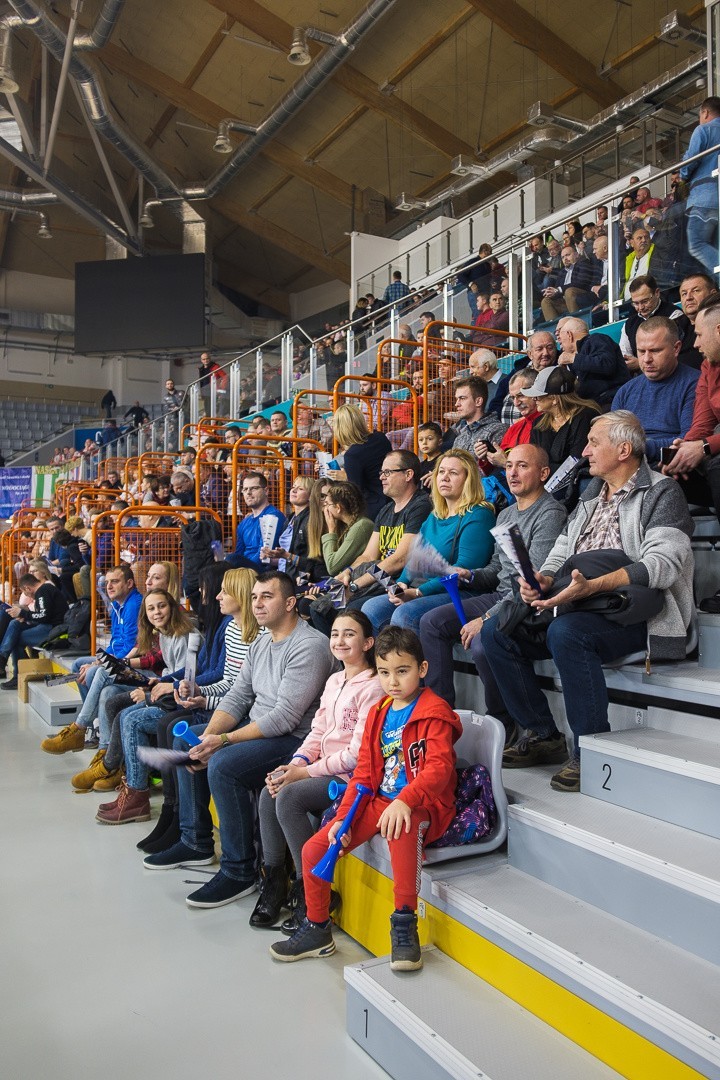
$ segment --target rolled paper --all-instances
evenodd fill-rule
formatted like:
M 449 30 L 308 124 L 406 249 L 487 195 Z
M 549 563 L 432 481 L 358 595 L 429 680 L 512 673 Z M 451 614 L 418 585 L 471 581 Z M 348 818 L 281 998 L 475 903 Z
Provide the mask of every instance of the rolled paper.
M 441 583 L 448 593 L 461 624 L 462 627 L 468 622 L 467 617 L 464 611 L 460 595 L 458 579 L 458 574 L 454 573 L 440 578 Z
M 333 841 L 329 846 L 328 851 L 312 870 L 313 875 L 327 882 L 332 882 L 337 861 L 343 849 L 341 838 L 348 832 L 362 802 L 373 793 L 371 789 L 362 785 L 357 785 L 355 798 L 349 809 L 341 827 L 338 831 Z
M 328 790 L 328 795 L 333 802 L 340 796 L 343 794 L 347 787 L 347 784 L 342 783 L 335 780 L 329 781 Z
M 181 720 L 176 722 L 172 729 L 173 733 L 176 737 L 182 738 L 191 746 L 200 745 L 201 741 L 199 737 L 191 730 L 187 721 Z

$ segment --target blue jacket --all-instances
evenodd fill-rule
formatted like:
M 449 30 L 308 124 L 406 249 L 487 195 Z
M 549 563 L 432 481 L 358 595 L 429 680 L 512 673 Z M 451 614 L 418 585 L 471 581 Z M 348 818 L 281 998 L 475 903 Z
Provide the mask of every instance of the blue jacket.
M 718 207 L 718 193 L 717 178 L 712 178 L 712 172 L 717 166 L 717 153 L 704 155 L 706 156 L 679 169 L 682 178 L 690 183 L 690 191 L 687 201 L 687 209 L 694 207 Z M 716 118 L 707 123 L 696 127 L 693 132 L 684 159 L 692 157 L 720 143 L 720 118 Z
M 225 640 L 225 631 L 233 616 L 228 615 L 219 624 L 210 642 L 204 639 L 197 657 L 197 673 L 195 681 L 197 686 L 207 686 L 219 681 L 223 678 L 226 655 Z M 169 681 L 178 682 L 184 678 L 185 667 L 163 677 L 160 681 Z
M 284 514 L 269 504 L 258 516 L 250 514 L 242 519 L 237 526 L 235 551 L 226 557 L 226 561 L 230 566 L 235 567 L 242 564 L 242 558 L 258 564 L 260 560 L 260 550 L 263 544 L 260 526 L 260 520 L 269 515 L 273 516 L 278 519 L 275 534 L 275 541 L 284 529 L 286 521 Z
M 129 594 L 122 605 L 115 601 L 111 602 L 111 636 L 107 651 L 119 658 L 123 658 L 136 646 L 137 638 L 139 613 L 143 597 L 135 587 Z

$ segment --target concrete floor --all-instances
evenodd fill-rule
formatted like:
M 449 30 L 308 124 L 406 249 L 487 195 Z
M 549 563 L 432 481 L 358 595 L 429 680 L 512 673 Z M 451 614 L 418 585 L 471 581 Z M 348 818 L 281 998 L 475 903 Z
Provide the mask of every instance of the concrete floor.
M 4 1080 L 124 1080 L 133 1075 L 189 1080 L 205 1075 L 236 1080 L 301 1080 L 324 1077 L 334 1080 L 372 1080 L 388 1076 L 346 1035 L 343 967 L 369 956 L 357 943 L 337 930 L 337 952 L 332 958 L 282 965 L 270 960 L 268 947 L 280 934 L 251 930 L 247 922 L 256 898 L 250 897 L 215 911 L 189 910 L 183 900 L 192 887 L 184 879 L 202 880 L 202 872 L 177 870 L 161 873 L 144 870 L 135 843 L 153 827 L 146 823 L 112 827 L 97 825 L 94 817 L 101 794 L 74 795 L 69 778 L 89 761 L 89 751 L 55 758 L 40 752 L 39 742 L 51 730 L 12 692 L 0 692 L 0 859 L 3 870 L 0 897 L 0 1074 Z

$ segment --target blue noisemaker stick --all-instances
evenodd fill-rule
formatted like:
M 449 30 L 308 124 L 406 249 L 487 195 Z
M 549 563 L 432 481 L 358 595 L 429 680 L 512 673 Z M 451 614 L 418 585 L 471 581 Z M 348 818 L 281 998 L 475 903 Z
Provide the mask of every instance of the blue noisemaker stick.
M 313 875 L 327 882 L 333 882 L 336 863 L 343 849 L 341 838 L 348 832 L 360 806 L 364 799 L 373 794 L 372 789 L 361 785 L 357 785 L 355 799 L 350 807 L 341 827 L 338 831 L 333 842 L 329 846 L 328 851 L 312 870 Z
M 334 802 L 337 798 L 343 794 L 347 787 L 347 784 L 342 783 L 335 780 L 331 780 L 328 785 L 328 797 Z
M 440 581 L 448 593 L 461 624 L 462 627 L 468 622 L 467 617 L 464 611 L 460 595 L 458 580 L 458 574 L 454 573 L 440 578 Z
M 180 720 L 172 727 L 173 734 L 177 737 L 183 738 L 190 746 L 195 746 L 200 745 L 201 741 L 199 737 L 191 730 L 187 721 Z

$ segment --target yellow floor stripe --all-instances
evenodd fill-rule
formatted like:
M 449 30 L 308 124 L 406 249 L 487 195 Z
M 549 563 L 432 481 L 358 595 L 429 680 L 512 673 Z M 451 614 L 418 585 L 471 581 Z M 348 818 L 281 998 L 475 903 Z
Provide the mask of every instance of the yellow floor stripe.
M 432 944 L 629 1080 L 705 1080 L 702 1075 L 571 992 L 535 970 L 433 906 L 426 903 L 426 917 L 420 920 L 420 936 L 422 944 Z M 389 916 L 394 907 L 391 880 L 352 855 L 341 858 L 336 873 L 336 879 L 343 901 L 336 921 L 347 933 L 375 955 L 386 955 L 389 951 Z

